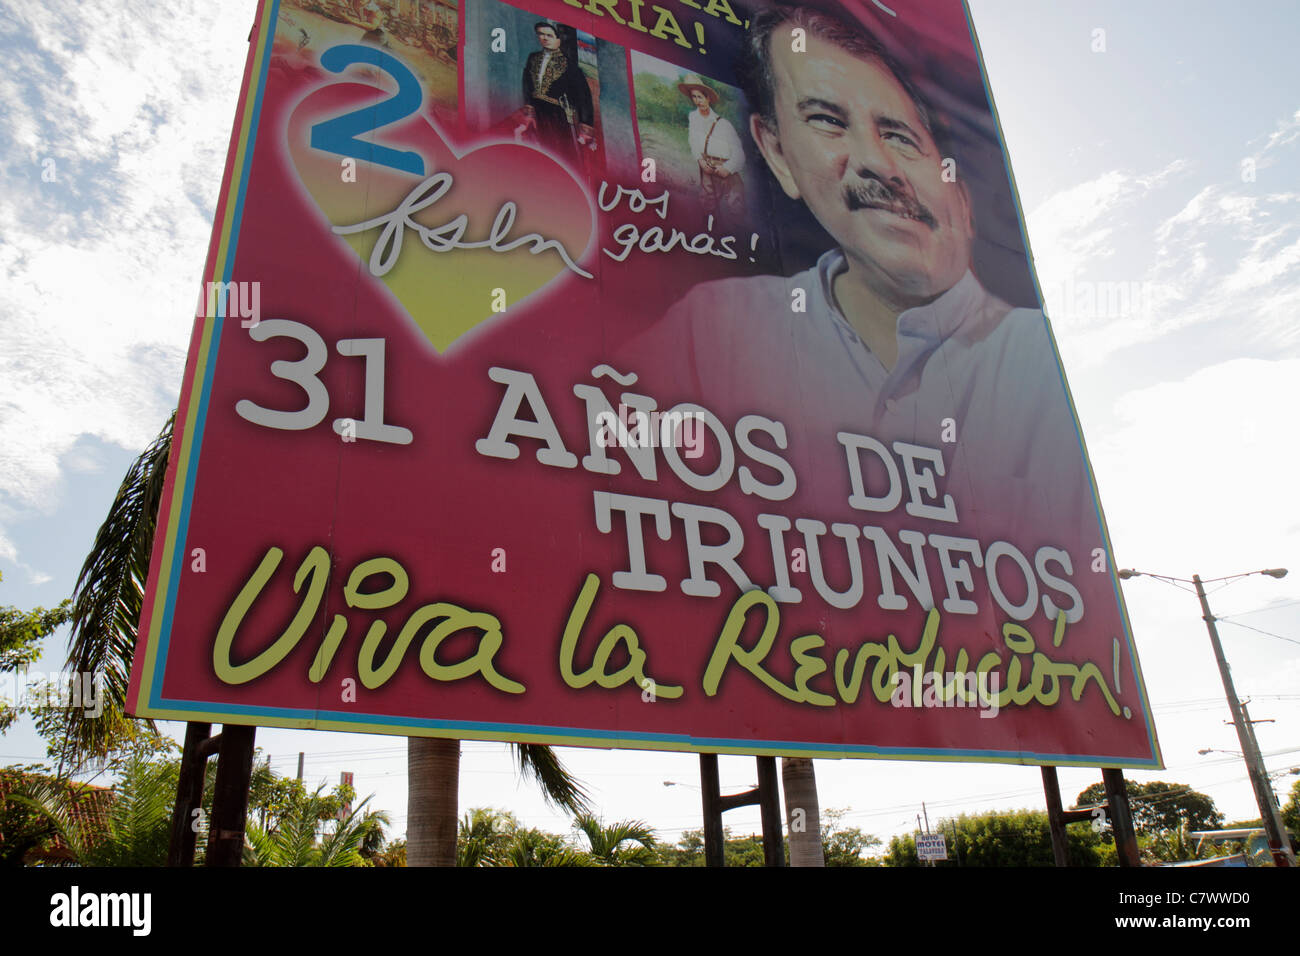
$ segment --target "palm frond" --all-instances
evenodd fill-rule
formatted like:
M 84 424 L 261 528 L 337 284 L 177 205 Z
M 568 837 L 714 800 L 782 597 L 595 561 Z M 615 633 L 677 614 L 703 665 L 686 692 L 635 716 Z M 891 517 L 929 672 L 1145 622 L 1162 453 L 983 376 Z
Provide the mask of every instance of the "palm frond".
M 361 850 L 367 834 L 373 829 L 377 815 L 387 821 L 387 815 L 381 811 L 363 814 L 362 811 L 371 798 L 367 797 L 349 814 L 337 824 L 332 833 L 327 834 L 321 842 L 317 865 L 331 867 L 348 867 L 361 865 L 363 861 Z
M 493 867 L 502 865 L 508 845 L 513 834 L 520 829 L 517 819 L 510 812 L 484 808 L 474 808 L 459 820 L 456 865 L 460 867 Z
M 25 806 L 48 822 L 56 835 L 68 849 L 74 859 L 80 859 L 86 844 L 85 833 L 76 810 L 78 795 L 75 791 L 75 786 L 63 780 L 44 777 L 27 777 L 8 794 L 8 799 L 15 803 Z
M 566 843 L 556 835 L 533 829 L 520 829 L 513 833 L 509 844 L 505 849 L 502 865 L 506 867 L 568 867 L 593 865 L 593 860 L 588 854 Z
M 517 743 L 513 745 L 521 773 L 538 784 L 547 803 L 570 814 L 583 814 L 589 811 L 589 796 L 577 778 L 566 769 L 553 749 L 545 745 Z
M 611 866 L 641 866 L 650 865 L 654 859 L 653 849 L 656 843 L 654 832 L 643 820 L 626 820 L 606 825 L 599 819 L 587 814 L 581 814 L 575 820 L 574 826 L 587 838 L 590 856 L 602 865 Z
M 122 768 L 120 780 L 111 792 L 57 778 L 29 777 L 8 796 L 48 819 L 75 862 L 84 866 L 162 866 L 166 860 L 177 775 L 176 765 L 133 756 Z
M 304 801 L 296 806 L 287 814 L 274 838 L 277 849 L 276 860 L 272 865 L 301 867 L 314 865 L 318 852 L 316 839 L 320 824 L 322 786 Z
M 80 859 L 87 866 L 161 866 L 165 863 L 170 837 L 170 826 L 178 777 L 178 765 L 164 761 L 154 762 L 141 757 L 133 757 L 124 768 L 108 808 L 104 838 L 90 842 Z
M 259 824 L 249 821 L 246 826 L 245 833 L 245 842 L 242 853 L 241 866 L 249 867 L 256 866 L 270 866 L 275 854 L 275 849 L 272 836 Z
M 81 757 L 103 756 L 126 731 L 128 723 L 124 710 L 157 519 L 171 447 L 175 411 L 155 440 L 135 461 L 124 478 L 80 574 L 74 593 L 72 615 L 73 626 L 67 664 L 74 671 L 98 676 L 104 711 L 98 718 L 91 718 L 78 708 L 67 710 L 66 740 L 68 752 L 62 756 L 73 764 Z

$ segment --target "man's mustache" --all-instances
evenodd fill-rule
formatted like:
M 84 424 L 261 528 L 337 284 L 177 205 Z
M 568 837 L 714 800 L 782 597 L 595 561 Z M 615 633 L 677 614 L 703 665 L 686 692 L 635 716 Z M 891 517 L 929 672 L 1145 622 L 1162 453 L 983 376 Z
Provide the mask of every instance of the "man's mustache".
M 928 209 L 912 196 L 897 189 L 878 179 L 869 179 L 862 182 L 847 184 L 844 189 L 844 198 L 846 205 L 850 211 L 865 209 L 881 209 L 921 222 L 933 230 L 938 228 L 937 221 Z

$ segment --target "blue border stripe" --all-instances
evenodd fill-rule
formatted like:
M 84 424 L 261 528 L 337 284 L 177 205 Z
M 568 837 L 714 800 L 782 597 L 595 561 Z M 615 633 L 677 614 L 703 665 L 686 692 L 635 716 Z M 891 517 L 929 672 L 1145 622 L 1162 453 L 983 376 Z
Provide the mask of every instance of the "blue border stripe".
M 822 743 L 804 741 L 736 739 L 644 732 L 597 730 L 575 727 L 415 718 L 391 715 L 265 707 L 254 705 L 169 700 L 161 703 L 168 710 L 207 712 L 214 710 L 253 717 L 277 717 L 281 719 L 383 725 L 401 728 L 424 728 L 500 734 L 517 734 L 579 739 L 585 742 L 593 739 L 671 743 L 699 749 L 718 748 L 752 748 L 798 752 L 841 753 L 847 756 L 864 755 L 930 757 L 940 760 L 963 757 L 993 757 L 1028 761 L 1122 763 L 1130 767 L 1159 767 L 1158 761 L 1119 755 L 1042 753 L 1014 750 L 993 750 L 880 746 Z
M 175 607 L 187 551 L 189 519 L 202 447 L 202 439 L 224 324 L 222 316 L 216 316 L 202 390 L 194 418 L 194 429 L 179 520 L 175 538 L 176 546 L 151 685 L 150 706 L 159 706 Z M 280 0 L 271 0 L 271 12 L 260 38 L 262 45 L 262 61 L 245 150 L 243 167 L 239 173 L 237 198 L 231 219 L 232 227 L 221 282 L 229 282 L 234 269 L 244 202 L 253 159 L 276 25 Z

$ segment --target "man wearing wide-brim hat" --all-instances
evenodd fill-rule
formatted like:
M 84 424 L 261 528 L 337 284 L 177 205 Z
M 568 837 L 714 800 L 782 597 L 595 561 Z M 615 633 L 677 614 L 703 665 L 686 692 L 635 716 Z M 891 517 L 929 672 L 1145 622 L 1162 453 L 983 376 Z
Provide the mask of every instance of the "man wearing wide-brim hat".
M 715 226 L 728 227 L 744 217 L 744 188 L 740 173 L 745 163 L 743 146 L 732 124 L 713 109 L 720 98 L 718 93 L 698 76 L 693 74 L 684 77 L 677 88 L 693 105 L 689 118 L 689 144 L 700 170 L 702 201 L 706 215 L 715 216 Z

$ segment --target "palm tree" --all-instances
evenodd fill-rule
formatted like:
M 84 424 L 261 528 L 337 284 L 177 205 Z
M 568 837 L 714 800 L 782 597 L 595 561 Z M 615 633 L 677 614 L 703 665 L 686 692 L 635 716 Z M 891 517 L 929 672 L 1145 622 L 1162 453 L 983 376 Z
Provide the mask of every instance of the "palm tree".
M 460 744 L 459 740 L 413 737 L 408 739 L 408 789 L 407 866 L 457 866 L 457 827 Z M 532 779 L 539 785 L 548 804 L 569 813 L 581 814 L 587 811 L 587 794 L 578 782 L 562 765 L 551 747 L 532 744 L 512 744 L 521 774 Z
M 509 812 L 486 808 L 474 808 L 460 820 L 457 846 L 457 867 L 491 867 L 503 865 L 507 849 L 513 835 L 519 828 L 518 820 Z
M 782 780 L 786 807 L 789 842 L 790 865 L 794 867 L 821 867 L 825 865 L 820 829 L 820 817 L 814 767 L 811 758 L 787 758 L 782 758 Z
M 134 462 L 124 478 L 80 574 L 75 590 L 71 617 L 73 624 L 67 665 L 72 671 L 99 676 L 103 709 L 98 718 L 90 718 L 78 707 L 65 711 L 65 751 L 60 757 L 60 770 L 65 765 L 79 766 L 86 758 L 103 757 L 116 746 L 139 735 L 141 725 L 127 718 L 124 710 L 158 513 L 162 496 L 175 419 L 174 411 L 156 439 Z M 144 722 L 148 732 L 157 734 L 153 721 Z
M 1192 838 L 1188 822 L 1184 820 L 1179 827 L 1158 832 L 1152 836 L 1147 844 L 1142 848 L 1145 855 L 1155 862 L 1179 862 L 1201 860 L 1222 855 L 1225 852 L 1207 841 Z
M 172 442 L 175 411 L 158 436 L 128 470 L 80 574 L 73 599 L 73 626 L 68 664 L 75 671 L 102 675 L 103 712 L 98 719 L 89 719 L 76 708 L 67 709 L 66 750 L 60 764 L 76 767 L 88 757 L 104 756 L 111 748 L 142 733 L 140 723 L 126 718 L 125 704 L 157 519 Z M 408 865 L 455 865 L 459 741 L 410 737 L 408 761 Z M 548 802 L 571 813 L 586 812 L 586 795 L 579 782 L 566 771 L 551 747 L 516 743 L 515 752 L 522 772 L 540 785 Z M 145 733 L 157 734 L 152 721 L 146 722 Z
M 586 837 L 588 844 L 588 853 L 594 862 L 602 866 L 653 866 L 656 862 L 654 833 L 645 822 L 637 820 L 620 821 L 608 826 L 601 821 L 588 814 L 580 814 L 575 821 L 575 827 Z
M 563 867 L 590 866 L 594 863 L 589 855 L 565 842 L 560 836 L 535 829 L 519 829 L 514 832 L 505 852 L 502 865 L 508 867 Z
M 287 867 L 345 867 L 365 865 L 365 846 L 377 833 L 382 841 L 383 827 L 391 822 L 384 811 L 362 812 L 369 801 L 369 796 L 331 829 L 322 825 L 332 818 L 333 802 L 323 795 L 324 785 L 300 800 L 270 829 L 254 823 L 248 825 L 243 857 L 243 865 Z
M 9 796 L 13 800 L 28 806 L 48 820 L 76 863 L 85 866 L 162 866 L 166 861 L 174 796 L 178 778 L 178 763 L 151 760 L 140 754 L 132 754 L 121 767 L 119 781 L 112 791 L 50 778 L 31 778 Z

